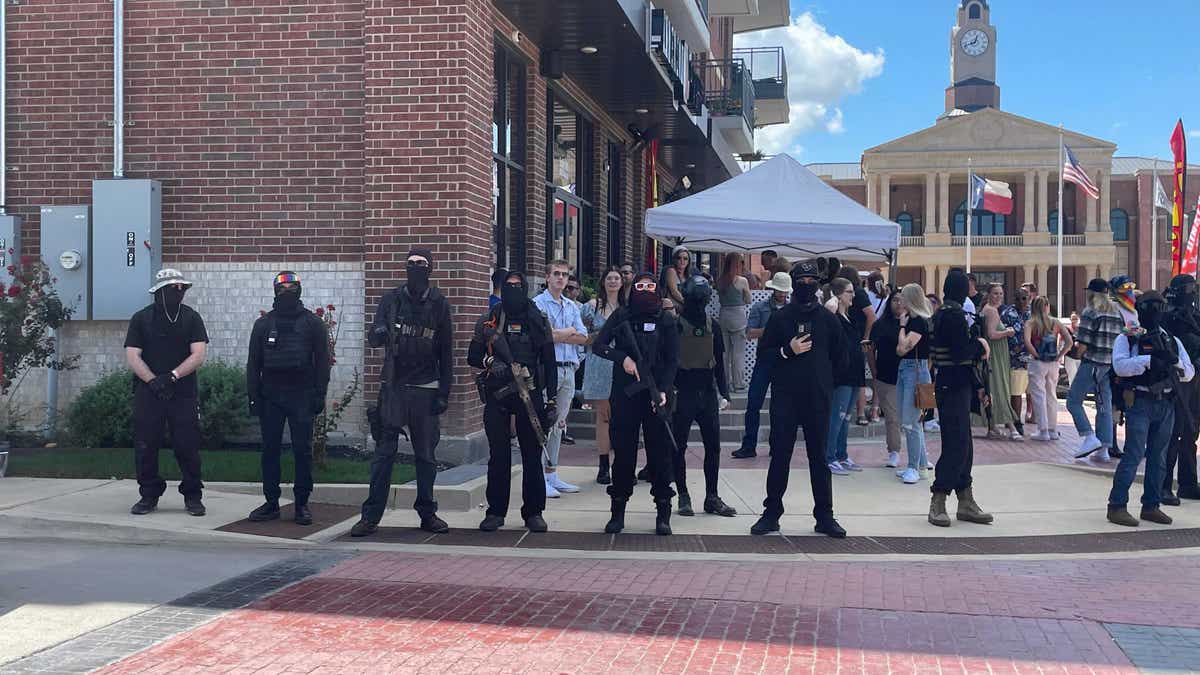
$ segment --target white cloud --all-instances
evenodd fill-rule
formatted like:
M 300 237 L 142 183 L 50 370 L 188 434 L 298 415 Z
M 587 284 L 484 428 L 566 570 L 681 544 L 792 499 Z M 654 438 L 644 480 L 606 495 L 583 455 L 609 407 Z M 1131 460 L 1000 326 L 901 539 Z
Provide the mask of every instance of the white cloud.
M 879 76 L 883 71 L 885 56 L 882 48 L 868 53 L 848 43 L 841 36 L 833 35 L 809 11 L 792 18 L 790 26 L 735 36 L 735 48 L 783 46 L 787 63 L 790 124 L 766 127 L 756 131 L 756 144 L 763 153 L 800 152 L 799 137 L 816 129 L 835 135 L 844 131 L 843 112 L 839 105 L 847 96 L 860 92 L 866 80 Z

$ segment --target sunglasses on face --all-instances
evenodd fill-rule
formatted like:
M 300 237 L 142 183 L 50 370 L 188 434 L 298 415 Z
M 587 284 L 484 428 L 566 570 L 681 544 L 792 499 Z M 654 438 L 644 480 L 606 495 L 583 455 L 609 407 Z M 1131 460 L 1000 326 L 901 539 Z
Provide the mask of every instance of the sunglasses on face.
M 580 286 L 569 286 L 571 285 L 567 286 L 565 290 L 571 292 L 575 292 L 580 290 Z
M 640 291 L 657 291 L 657 283 L 650 281 L 642 281 L 634 284 L 634 289 Z
M 550 277 L 569 277 L 569 272 L 559 270 L 555 270 L 550 273 Z

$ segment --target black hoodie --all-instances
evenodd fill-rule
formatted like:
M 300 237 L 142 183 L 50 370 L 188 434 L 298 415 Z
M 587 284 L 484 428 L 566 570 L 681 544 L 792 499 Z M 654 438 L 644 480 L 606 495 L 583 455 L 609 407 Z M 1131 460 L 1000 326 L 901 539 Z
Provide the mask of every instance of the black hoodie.
M 521 285 L 524 292 L 524 305 L 514 314 L 505 314 L 506 324 L 510 319 L 517 318 L 522 320 L 522 330 L 528 332 L 531 341 L 538 353 L 539 368 L 532 368 L 536 387 L 545 389 L 547 394 L 543 401 L 555 397 L 558 387 L 557 367 L 552 330 L 547 319 L 528 296 L 528 286 L 524 275 L 518 272 L 509 272 L 508 276 L 516 276 L 521 279 Z M 486 325 L 498 326 L 500 317 L 505 311 L 503 301 L 491 307 L 477 320 L 468 350 L 468 365 L 480 369 L 484 368 L 484 360 L 488 355 L 488 338 L 485 332 Z M 557 405 L 566 405 L 569 403 L 556 401 Z M 501 289 L 503 295 L 503 283 Z
M 786 306 L 774 313 L 768 321 L 760 342 L 759 356 L 769 355 L 772 361 L 771 384 L 773 395 L 791 396 L 828 412 L 834 387 L 834 373 L 845 370 L 849 363 L 851 346 L 847 340 L 839 319 L 817 302 L 809 303 L 789 302 Z M 790 341 L 799 334 L 802 323 L 806 333 L 811 334 L 812 350 L 796 356 L 791 350 Z M 856 343 L 853 349 L 860 349 Z

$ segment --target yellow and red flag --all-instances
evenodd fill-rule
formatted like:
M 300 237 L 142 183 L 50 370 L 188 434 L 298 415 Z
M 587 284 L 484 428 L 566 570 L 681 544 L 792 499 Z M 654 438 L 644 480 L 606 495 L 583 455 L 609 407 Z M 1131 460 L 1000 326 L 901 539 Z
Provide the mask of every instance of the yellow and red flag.
M 1182 239 L 1183 231 L 1186 171 L 1187 167 L 1186 150 L 1186 138 L 1181 118 L 1177 124 L 1171 137 L 1170 142 L 1174 160 L 1174 189 L 1172 209 L 1172 228 L 1171 233 L 1172 255 L 1172 275 L 1180 275 L 1181 263 L 1181 254 L 1180 243 Z

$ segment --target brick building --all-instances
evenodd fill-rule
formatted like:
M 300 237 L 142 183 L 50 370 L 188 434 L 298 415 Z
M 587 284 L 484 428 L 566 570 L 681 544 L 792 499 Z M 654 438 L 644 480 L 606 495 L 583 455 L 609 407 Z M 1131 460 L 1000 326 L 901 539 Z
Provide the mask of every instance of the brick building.
M 786 70 L 781 50 L 733 51 L 732 34 L 787 24 L 788 0 L 295 0 L 127 0 L 124 12 L 124 176 L 162 181 L 163 263 L 181 269 L 197 283 L 186 300 L 203 314 L 211 334 L 210 358 L 243 363 L 251 324 L 271 300 L 270 276 L 284 267 L 301 273 L 309 306 L 335 304 L 342 322 L 332 392 L 346 386 L 355 370 L 366 373 L 370 398 L 381 354 L 364 348 L 364 327 L 383 291 L 398 284 L 409 247 L 420 244 L 435 250 L 435 279 L 455 308 L 456 351 L 461 355 L 441 456 L 454 462 L 483 455 L 480 411 L 464 356 L 473 323 L 486 306 L 491 270 L 498 265 L 541 276 L 547 259 L 565 257 L 588 276 L 610 264 L 647 261 L 642 221 L 647 206 L 721 182 L 740 170 L 734 154 L 754 151 L 754 128 L 787 121 Z M 55 264 L 59 252 L 41 250 L 41 207 L 91 204 L 91 180 L 108 176 L 113 166 L 114 12 L 112 1 L 52 0 L 8 6 L 8 213 L 22 217 L 22 250 Z M 61 374 L 61 407 L 106 370 L 122 369 L 125 322 L 80 319 L 62 329 L 62 352 L 83 356 L 80 369 Z M 21 387 L 20 398 L 31 410 L 45 400 L 44 377 L 34 372 Z M 360 396 L 341 428 L 354 440 L 366 436 Z

